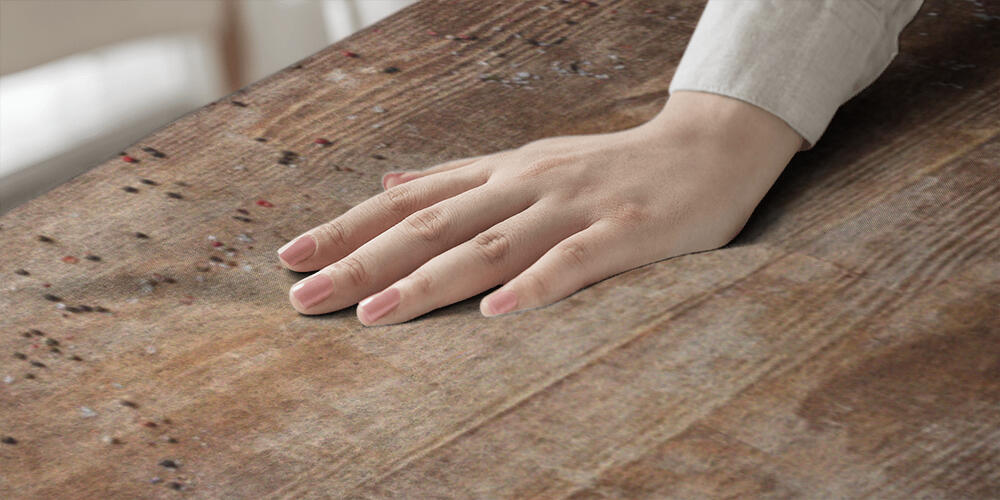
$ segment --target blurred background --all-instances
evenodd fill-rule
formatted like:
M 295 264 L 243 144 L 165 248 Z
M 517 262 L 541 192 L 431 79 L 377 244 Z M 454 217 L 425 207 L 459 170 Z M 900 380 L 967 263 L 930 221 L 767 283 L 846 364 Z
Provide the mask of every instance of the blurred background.
M 276 71 L 408 5 L 414 0 L 0 0 L 0 214 L 5 212 L 88 169 L 178 117 Z

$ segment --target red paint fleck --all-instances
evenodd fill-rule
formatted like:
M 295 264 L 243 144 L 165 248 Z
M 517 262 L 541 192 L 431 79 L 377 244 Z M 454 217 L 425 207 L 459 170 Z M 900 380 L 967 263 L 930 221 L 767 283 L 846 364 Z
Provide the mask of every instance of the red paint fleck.
M 43 288 L 48 288 L 52 286 L 51 283 L 44 283 L 42 284 Z
M 73 264 L 77 263 L 79 259 L 73 256 L 64 256 L 61 260 L 66 263 Z
M 32 348 L 35 349 L 39 348 L 39 344 L 35 343 L 37 344 L 32 344 Z
M 427 32 L 427 34 L 433 36 L 437 36 L 438 34 L 439 33 L 433 30 L 428 29 Z
M 149 421 L 144 421 L 142 425 L 146 427 L 153 428 L 157 427 L 157 425 L 155 422 Z
M 646 15 L 647 14 L 652 14 L 656 12 L 654 9 L 650 8 L 649 8 L 645 10 Z
M 259 206 L 270 208 L 274 206 L 271 202 L 264 200 L 257 200 L 256 203 Z
M 186 295 L 184 298 L 179 301 L 182 305 L 189 305 L 193 304 L 194 300 L 194 296 Z
M 462 34 L 457 37 L 463 40 L 470 40 L 474 38 L 473 36 L 466 34 Z
M 322 138 L 318 138 L 313 141 L 316 144 L 322 145 L 326 145 L 330 144 L 331 140 L 330 142 L 328 139 Z
M 120 158 L 127 163 L 136 163 L 139 161 L 134 158 L 128 155 L 124 155 Z
M 352 58 L 356 58 L 361 57 L 357 53 L 350 51 L 344 50 L 346 51 L 342 51 L 342 55 L 345 57 Z
M 211 246 L 215 247 L 219 247 L 223 246 L 223 243 L 218 241 L 213 241 L 211 244 Z

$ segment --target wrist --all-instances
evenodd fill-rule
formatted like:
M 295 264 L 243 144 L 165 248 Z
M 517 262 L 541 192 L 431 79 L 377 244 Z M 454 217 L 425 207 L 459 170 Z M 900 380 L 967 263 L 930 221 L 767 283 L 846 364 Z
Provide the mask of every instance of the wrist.
M 742 100 L 708 92 L 676 91 L 671 94 L 663 108 L 647 125 L 655 130 L 675 135 L 680 134 L 691 140 L 700 142 L 704 141 L 735 153 L 744 158 L 749 157 L 761 158 L 771 163 L 780 161 L 782 168 L 803 145 L 803 138 L 779 117 L 759 107 Z

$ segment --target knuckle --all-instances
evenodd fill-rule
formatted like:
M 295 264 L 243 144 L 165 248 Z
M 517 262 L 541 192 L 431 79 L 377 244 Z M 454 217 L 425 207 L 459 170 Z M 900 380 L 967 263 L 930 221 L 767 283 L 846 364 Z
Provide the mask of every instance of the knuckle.
M 519 278 L 521 289 L 526 291 L 529 295 L 541 300 L 545 300 L 549 296 L 550 288 L 546 281 L 537 274 L 535 273 L 524 273 Z
M 527 163 L 524 169 L 519 172 L 518 176 L 523 179 L 534 179 L 550 171 L 558 168 L 572 162 L 572 158 L 567 156 L 559 155 L 557 156 L 548 156 L 541 158 L 535 159 Z
M 577 267 L 588 265 L 590 255 L 590 251 L 588 247 L 578 242 L 571 241 L 563 243 L 556 247 L 559 254 L 559 258 L 564 262 L 570 266 Z
M 649 220 L 649 213 L 647 208 L 637 203 L 631 202 L 626 202 L 615 207 L 607 217 L 607 218 L 621 226 L 628 227 L 636 227 Z
M 510 253 L 511 243 L 508 236 L 498 232 L 488 231 L 479 234 L 474 239 L 472 245 L 473 250 L 488 264 L 495 265 L 504 261 Z
M 316 230 L 322 241 L 337 247 L 347 247 L 347 232 L 343 225 L 339 220 L 335 220 L 321 225 Z
M 408 229 L 414 234 L 426 241 L 432 241 L 440 239 L 445 234 L 449 224 L 446 216 L 443 210 L 439 208 L 431 207 L 412 214 L 404 219 L 407 224 Z
M 410 214 L 413 210 L 415 197 L 411 186 L 407 184 L 403 184 L 392 188 L 383 192 L 380 196 L 381 207 L 389 213 L 398 217 L 404 217 Z
M 418 270 L 411 273 L 409 279 L 413 292 L 420 296 L 427 297 L 433 292 L 434 281 L 430 274 L 424 271 Z
M 347 279 L 349 284 L 356 287 L 361 287 L 369 284 L 371 280 L 371 274 L 361 260 L 355 257 L 348 257 L 343 259 L 337 264 L 343 276 Z

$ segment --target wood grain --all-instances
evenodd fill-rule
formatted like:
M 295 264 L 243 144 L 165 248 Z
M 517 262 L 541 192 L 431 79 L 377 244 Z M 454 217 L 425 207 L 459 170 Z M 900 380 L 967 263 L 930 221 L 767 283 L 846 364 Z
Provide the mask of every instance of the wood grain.
M 505 149 L 545 136 L 615 130 L 641 123 L 657 112 L 703 3 L 678 1 L 464 1 L 424 1 L 255 84 L 180 119 L 128 149 L 137 165 L 115 158 L 0 218 L 0 378 L 0 433 L 17 441 L 0 445 L 0 498 L 699 498 L 995 498 L 1000 496 L 1000 167 L 1000 10 L 992 3 L 928 0 L 902 36 L 899 56 L 879 80 L 843 107 L 815 149 L 797 154 L 735 242 L 720 250 L 661 261 L 602 281 L 550 307 L 484 320 L 475 297 L 398 326 L 363 328 L 351 308 L 320 317 L 301 317 L 287 305 L 287 288 L 303 276 L 277 267 L 273 250 L 300 232 L 336 216 L 379 191 L 382 173 Z M 539 76 L 522 85 L 511 81 L 519 71 Z M 153 147 L 167 155 L 157 159 L 140 148 Z

